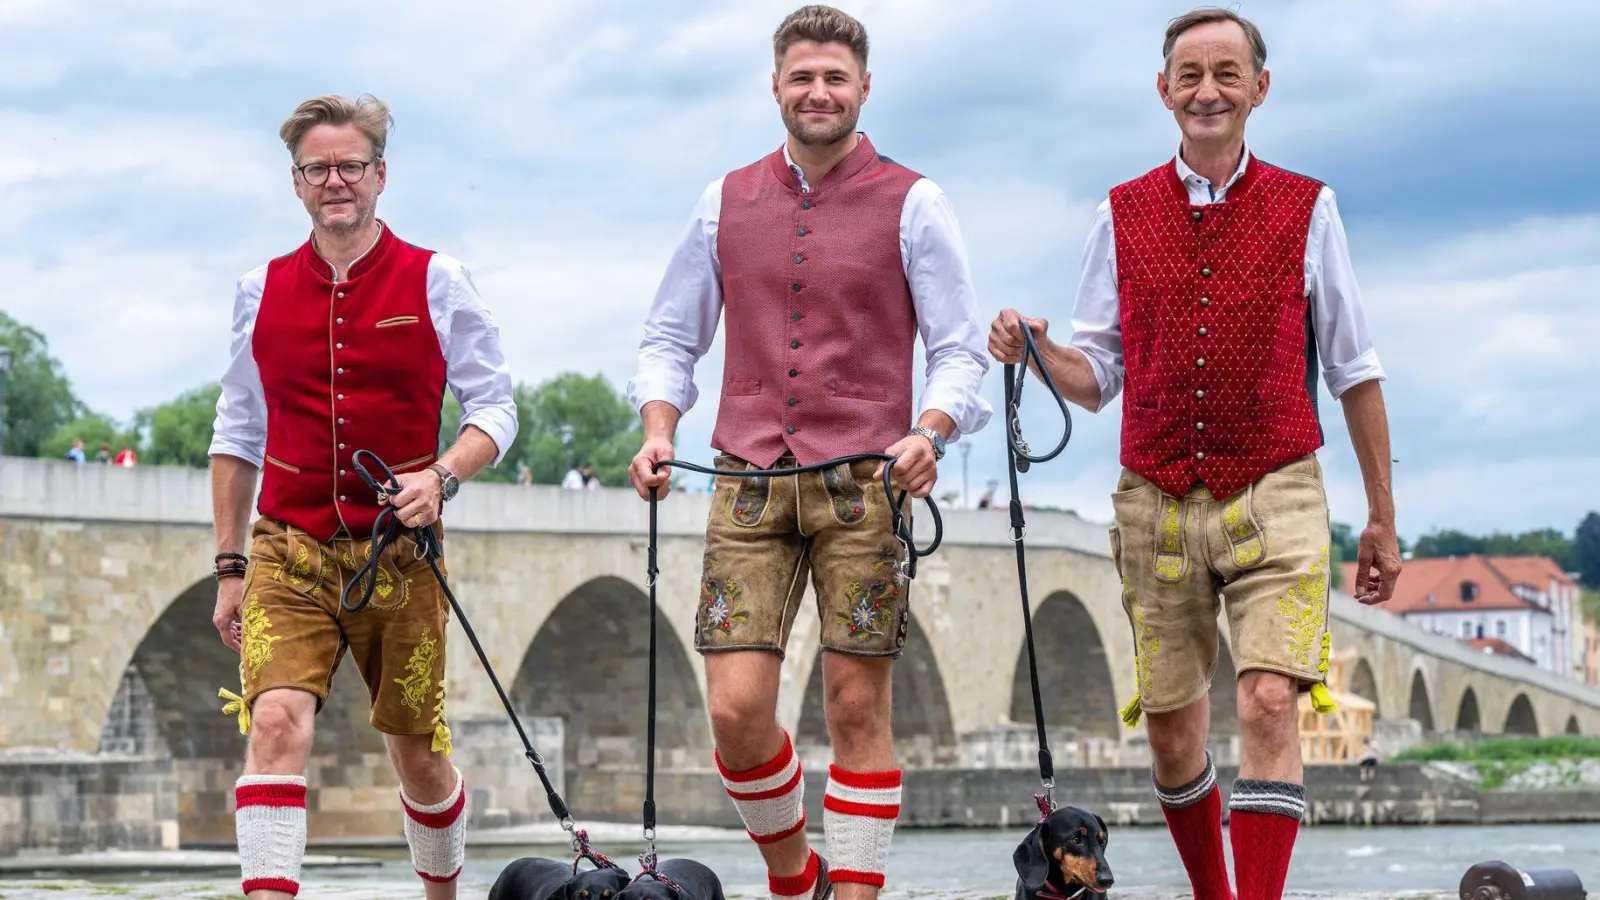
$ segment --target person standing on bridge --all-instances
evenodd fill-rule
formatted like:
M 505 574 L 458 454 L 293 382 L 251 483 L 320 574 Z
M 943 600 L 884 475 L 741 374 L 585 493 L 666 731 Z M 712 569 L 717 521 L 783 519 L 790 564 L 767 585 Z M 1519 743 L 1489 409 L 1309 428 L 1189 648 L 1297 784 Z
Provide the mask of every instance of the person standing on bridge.
M 1183 134 L 1175 158 L 1109 192 L 1090 228 L 1067 347 L 1049 340 L 1046 323 L 1005 309 L 991 325 L 990 350 L 1001 363 L 1020 363 L 1028 327 L 1055 382 L 1074 403 L 1099 412 L 1126 386 L 1111 546 L 1135 640 L 1137 694 L 1122 714 L 1130 726 L 1146 715 L 1156 793 L 1198 899 L 1232 898 L 1222 843 L 1220 790 L 1206 747 L 1209 725 L 1208 689 L 1218 654 L 1219 591 L 1226 596 L 1243 744 L 1241 767 L 1228 806 L 1240 900 L 1280 897 L 1305 804 L 1298 727 L 1298 692 L 1309 690 L 1314 709 L 1331 709 L 1327 688 L 1330 527 L 1317 449 L 1323 444 L 1316 403 L 1318 354 L 1329 391 L 1341 402 L 1365 483 L 1370 517 L 1360 537 L 1356 599 L 1369 605 L 1389 600 L 1400 566 L 1390 480 L 1386 414 L 1379 383 L 1385 377 L 1369 334 L 1333 192 L 1320 182 L 1264 163 L 1245 146 L 1245 120 L 1267 97 L 1266 47 L 1258 28 L 1229 10 L 1200 9 L 1175 19 L 1167 29 L 1156 87 Z
M 708 351 L 725 305 L 727 336 L 721 399 L 712 439 L 719 469 L 794 467 L 861 452 L 896 456 L 895 483 L 920 499 L 932 491 L 946 443 L 983 428 L 992 412 L 979 393 L 988 362 L 963 242 L 949 201 L 935 183 L 883 156 L 855 126 L 870 89 L 867 34 L 860 22 L 832 7 L 811 5 L 789 14 L 774 33 L 772 92 L 789 137 L 781 148 L 716 180 L 702 194 L 650 309 L 629 398 L 643 419 L 645 438 L 628 474 L 640 497 L 667 492 L 670 468 L 651 474 L 654 463 L 672 457 L 676 423 L 695 403 L 694 364 Z M 869 900 L 880 889 L 902 790 L 890 732 L 891 664 L 902 654 L 909 613 L 905 588 L 894 571 L 904 551 L 891 530 L 889 500 L 872 485 L 884 468 L 870 460 L 784 479 L 716 477 L 696 625 L 696 647 L 704 659 L 717 762 L 730 798 L 765 859 L 773 898 L 827 897 L 836 883 L 841 900 Z M 826 715 L 835 753 L 823 801 L 826 859 L 808 847 L 801 772 L 790 735 L 775 720 L 780 668 L 809 571 L 818 598 Z M 912 353 L 919 332 L 928 354 L 927 382 L 913 420 Z
M 211 448 L 218 590 L 214 622 L 227 646 L 240 653 L 241 695 L 227 695 L 249 740 L 245 770 L 236 787 L 236 829 L 246 895 L 277 898 L 296 894 L 306 839 L 305 771 L 317 713 L 328 698 L 333 673 L 348 647 L 370 691 L 370 721 L 384 736 L 400 785 L 403 830 L 428 899 L 452 898 L 465 851 L 466 796 L 462 774 L 453 764 L 445 707 L 447 601 L 410 531 L 435 523 L 461 483 L 502 458 L 519 426 L 497 328 L 461 261 L 402 241 L 375 213 L 388 174 L 384 155 L 391 119 L 387 105 L 365 94 L 357 101 L 329 95 L 302 102 L 279 131 L 292 159 L 292 182 L 312 221 L 309 241 L 240 278 L 234 303 L 231 360 L 222 379 Z M 371 603 L 358 613 L 341 610 L 341 588 L 371 556 L 371 529 L 386 501 L 405 530 L 379 561 Z M 390 465 L 402 490 L 392 498 L 377 495 L 361 480 L 351 459 L 365 449 Z M 448 385 L 464 412 L 456 441 L 438 457 L 441 397 Z M 259 513 L 245 546 L 257 471 L 263 469 Z

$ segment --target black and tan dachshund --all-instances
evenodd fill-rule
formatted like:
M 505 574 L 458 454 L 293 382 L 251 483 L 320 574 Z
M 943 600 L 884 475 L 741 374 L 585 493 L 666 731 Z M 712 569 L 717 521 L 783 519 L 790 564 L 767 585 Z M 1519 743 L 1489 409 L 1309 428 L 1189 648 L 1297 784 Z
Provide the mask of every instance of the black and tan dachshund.
M 624 869 L 610 867 L 581 870 L 574 876 L 572 862 L 563 863 L 546 858 L 529 857 L 516 860 L 504 869 L 490 890 L 487 900 L 612 900 L 629 884 L 630 876 Z
M 1104 856 L 1108 835 L 1105 823 L 1099 816 L 1076 807 L 1067 806 L 1057 810 L 1031 830 L 1014 852 L 1013 859 L 1018 876 L 1015 900 L 1067 900 L 1084 896 L 1103 895 L 1114 884 L 1111 869 Z
M 656 869 L 681 890 L 676 890 L 666 882 L 647 875 L 640 875 L 618 895 L 617 900 L 725 900 L 722 884 L 716 874 L 703 864 L 689 859 L 674 858 L 661 860 Z

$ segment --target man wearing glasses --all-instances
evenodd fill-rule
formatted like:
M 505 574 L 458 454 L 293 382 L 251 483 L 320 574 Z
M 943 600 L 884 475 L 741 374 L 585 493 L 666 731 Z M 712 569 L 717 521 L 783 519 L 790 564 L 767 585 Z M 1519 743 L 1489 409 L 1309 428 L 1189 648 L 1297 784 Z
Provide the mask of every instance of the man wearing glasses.
M 466 819 L 464 780 L 452 762 L 444 696 L 446 600 L 409 531 L 434 523 L 461 483 L 502 458 L 518 429 L 511 381 L 499 344 L 498 330 L 461 261 L 403 242 L 374 213 L 387 176 L 383 155 L 391 119 L 386 104 L 365 94 L 356 101 L 331 95 L 302 102 L 279 131 L 292 157 L 293 188 L 311 217 L 312 235 L 301 247 L 245 274 L 236 286 L 230 363 L 222 379 L 211 451 L 218 593 L 213 621 L 226 645 L 240 653 L 241 695 L 223 691 L 249 740 L 245 772 L 236 786 L 236 828 L 245 894 L 253 899 L 295 896 L 307 836 L 305 771 L 317 713 L 327 699 L 333 673 L 348 647 L 371 695 L 370 722 L 383 734 L 399 780 L 404 832 L 428 899 L 452 898 L 464 855 Z M 385 502 L 407 530 L 380 559 L 370 603 L 358 613 L 341 610 L 341 589 L 371 557 L 370 531 Z M 401 489 L 394 497 L 379 496 L 362 482 L 351 458 L 359 450 L 369 450 L 392 468 Z M 440 398 L 447 385 L 463 406 L 457 441 L 439 456 Z M 248 527 L 258 470 L 263 471 L 258 519 Z

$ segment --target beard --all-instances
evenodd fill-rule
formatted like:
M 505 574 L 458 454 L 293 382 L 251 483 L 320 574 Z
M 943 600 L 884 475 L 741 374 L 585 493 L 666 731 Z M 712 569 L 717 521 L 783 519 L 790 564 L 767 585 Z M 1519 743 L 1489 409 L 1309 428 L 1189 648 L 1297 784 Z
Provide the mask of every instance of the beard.
M 808 125 L 801 120 L 798 109 L 784 110 L 783 119 L 788 132 L 801 144 L 808 146 L 826 146 L 843 140 L 855 131 L 859 116 L 859 106 L 852 106 L 841 111 L 841 118 L 833 125 L 822 124 Z
M 354 197 L 345 211 L 353 214 L 336 218 L 330 217 L 324 209 L 318 209 L 316 216 L 318 224 L 325 230 L 331 233 L 344 233 L 349 234 L 358 232 L 373 219 L 374 207 L 372 203 L 363 201 Z

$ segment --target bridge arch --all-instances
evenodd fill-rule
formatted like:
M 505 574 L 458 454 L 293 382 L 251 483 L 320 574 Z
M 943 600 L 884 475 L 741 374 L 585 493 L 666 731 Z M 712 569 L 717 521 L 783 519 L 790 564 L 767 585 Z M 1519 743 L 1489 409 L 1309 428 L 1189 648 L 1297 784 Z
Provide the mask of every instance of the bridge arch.
M 1424 733 L 1434 732 L 1434 721 L 1432 695 L 1423 670 L 1419 667 L 1413 671 L 1411 682 L 1408 709 L 1408 717 L 1419 722 Z
M 1361 657 L 1356 662 L 1350 676 L 1349 687 L 1350 692 L 1369 701 L 1374 704 L 1373 719 L 1382 718 L 1384 714 L 1380 699 L 1380 694 L 1372 666 L 1365 657 Z
M 557 603 L 529 643 L 510 688 L 510 695 L 520 714 L 560 718 L 564 727 L 564 759 L 568 768 L 632 770 L 643 768 L 647 727 L 650 600 L 635 584 L 616 576 L 600 576 L 580 584 Z M 657 611 L 657 765 L 669 768 L 702 766 L 710 763 L 712 746 L 706 708 L 688 652 L 674 634 L 666 617 Z
M 903 656 L 893 663 L 891 689 L 891 721 L 897 764 L 906 767 L 946 765 L 956 762 L 958 752 L 949 700 L 937 657 L 915 613 L 909 615 Z M 826 724 L 823 650 L 818 646 L 807 680 L 794 740 L 804 764 L 811 768 L 824 760 L 816 754 L 818 749 L 830 746 L 829 730 Z
M 1459 703 L 1455 723 L 1455 730 L 1459 732 L 1469 732 L 1476 733 L 1482 731 L 1482 722 L 1476 693 L 1472 687 L 1467 687 Z
M 1031 615 L 1044 716 L 1047 727 L 1072 729 L 1080 735 L 1116 739 L 1119 735 L 1118 700 L 1104 642 L 1086 605 L 1070 590 L 1057 590 L 1040 602 Z M 1018 648 L 1013 674 L 1009 718 L 1016 723 L 1034 723 L 1028 654 L 1025 642 Z
M 1531 702 L 1526 694 L 1518 694 L 1509 707 L 1503 729 L 1504 733 L 1508 734 L 1536 736 L 1540 733 L 1536 715 Z
M 1577 716 L 1573 713 L 1568 720 L 1564 732 L 1569 735 L 1581 735 L 1581 727 Z

